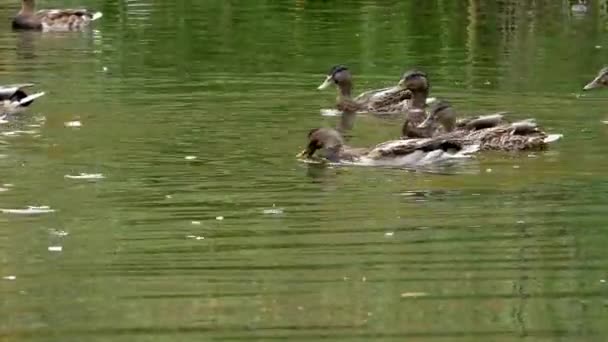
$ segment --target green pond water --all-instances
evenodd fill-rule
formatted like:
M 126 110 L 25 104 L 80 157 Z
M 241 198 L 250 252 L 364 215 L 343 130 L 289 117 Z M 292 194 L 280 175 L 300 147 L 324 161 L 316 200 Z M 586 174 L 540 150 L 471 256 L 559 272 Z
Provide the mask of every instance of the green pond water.
M 606 341 L 608 322 L 608 125 L 608 90 L 582 93 L 581 89 L 608 60 L 608 15 L 603 1 L 590 1 L 588 13 L 574 16 L 567 1 L 439 1 L 115 0 L 41 0 L 40 7 L 85 5 L 105 13 L 88 32 L 55 34 L 12 32 L 9 19 L 19 9 L 19 1 L 3 1 L 0 13 L 0 83 L 32 82 L 48 93 L 29 110 L 0 128 L 0 209 L 49 206 L 54 212 L 31 215 L 0 213 L 0 341 Z M 512 119 L 535 118 L 548 132 L 564 134 L 564 139 L 543 153 L 485 154 L 445 171 L 432 173 L 398 169 L 359 167 L 318 167 L 295 160 L 310 128 L 335 125 L 336 118 L 320 116 L 320 109 L 334 107 L 335 91 L 316 91 L 329 67 L 338 63 L 348 64 L 354 73 L 356 91 L 394 85 L 403 71 L 415 67 L 429 72 L 434 96 L 449 99 L 462 115 L 507 110 Z M 350 145 L 369 146 L 398 136 L 401 122 L 359 116 Z M 89 181 L 64 177 L 81 173 L 102 174 L 106 178 Z M 82 127 L 65 125 L 78 120 Z

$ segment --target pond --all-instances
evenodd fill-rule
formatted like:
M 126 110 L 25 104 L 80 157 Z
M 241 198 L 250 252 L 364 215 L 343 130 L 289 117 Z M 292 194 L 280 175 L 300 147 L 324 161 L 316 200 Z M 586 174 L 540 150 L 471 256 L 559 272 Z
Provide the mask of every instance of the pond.
M 105 12 L 90 31 L 79 33 L 12 32 L 9 19 L 20 8 L 17 0 L 0 8 L 0 77 L 3 83 L 33 82 L 47 93 L 27 111 L 0 128 L 0 209 L 34 208 L 40 212 L 5 211 L 0 216 L 0 339 L 10 341 L 238 341 L 603 341 L 608 331 L 608 228 L 605 214 L 608 203 L 608 127 L 601 122 L 608 119 L 608 91 L 582 92 L 582 88 L 608 60 L 608 20 L 604 1 L 590 1 L 588 13 L 574 14 L 568 1 L 375 1 L 95 0 L 78 2 L 51 0 L 40 6 L 86 6 Z M 564 134 L 564 139 L 545 152 L 510 154 L 488 152 L 444 172 L 420 172 L 393 168 L 325 167 L 303 164 L 296 159 L 311 128 L 335 125 L 336 117 L 321 116 L 320 110 L 334 106 L 335 92 L 316 90 L 333 64 L 347 64 L 354 74 L 356 92 L 395 84 L 405 69 L 418 68 L 430 74 L 433 96 L 447 99 L 464 115 L 507 110 L 512 119 L 535 118 L 547 131 Z M 352 145 L 368 146 L 397 137 L 400 123 L 360 115 L 353 131 Z

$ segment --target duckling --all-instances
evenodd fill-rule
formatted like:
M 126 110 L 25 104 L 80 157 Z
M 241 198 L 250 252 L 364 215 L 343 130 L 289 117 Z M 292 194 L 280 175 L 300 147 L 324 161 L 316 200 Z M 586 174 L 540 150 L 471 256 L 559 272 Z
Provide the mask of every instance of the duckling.
M 0 109 L 4 114 L 10 114 L 22 111 L 32 103 L 36 99 L 46 94 L 43 91 L 30 95 L 25 92 L 25 88 L 34 86 L 34 84 L 17 84 L 15 85 L 0 85 L 0 101 L 2 101 L 2 106 Z
M 13 19 L 12 26 L 15 29 L 51 31 L 67 31 L 80 30 L 86 27 L 93 21 L 97 20 L 103 16 L 101 12 L 92 12 L 85 9 L 56 9 L 35 11 L 35 0 L 22 0 L 22 8 Z
M 373 114 L 380 115 L 403 113 L 408 107 L 408 102 L 406 97 L 406 90 L 397 86 L 367 91 L 352 99 L 352 75 L 348 67 L 341 65 L 336 65 L 330 69 L 324 81 L 318 88 L 319 91 L 327 88 L 333 84 L 337 85 L 338 91 L 337 104 L 336 106 L 339 111 L 346 112 L 369 112 Z
M 433 123 L 440 123 L 448 133 L 435 137 L 457 141 L 463 144 L 479 144 L 481 150 L 517 151 L 529 150 L 545 150 L 549 144 L 562 138 L 562 134 L 547 134 L 539 129 L 534 120 L 527 120 L 511 123 L 504 123 L 501 113 L 457 121 L 452 107 L 446 101 L 438 101 L 429 108 L 429 117 L 419 126 L 422 128 Z
M 608 87 L 608 67 L 603 67 L 598 73 L 594 79 L 586 85 L 584 86 L 583 90 L 586 90 L 585 91 L 603 87 Z
M 444 139 L 442 138 L 397 140 L 389 141 L 379 144 L 372 148 L 355 148 L 345 145 L 339 132 L 330 128 L 314 128 L 308 134 L 308 145 L 303 151 L 299 153 L 298 157 L 312 158 L 316 156 L 334 163 L 344 162 L 349 163 L 359 163 L 369 165 L 419 166 L 442 162 L 447 160 L 466 157 L 479 149 L 479 145 L 466 145 L 457 140 Z

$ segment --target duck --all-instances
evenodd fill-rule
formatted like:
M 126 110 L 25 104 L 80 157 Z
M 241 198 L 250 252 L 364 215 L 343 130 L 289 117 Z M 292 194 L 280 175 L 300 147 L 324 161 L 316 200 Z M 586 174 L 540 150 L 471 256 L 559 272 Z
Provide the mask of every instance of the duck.
M 608 67 L 604 67 L 599 70 L 599 71 L 594 79 L 590 82 L 584 86 L 583 90 L 587 91 L 589 90 L 608 87 Z
M 80 30 L 88 26 L 92 22 L 104 16 L 101 12 L 95 12 L 84 9 L 54 9 L 35 11 L 36 4 L 34 0 L 22 0 L 22 5 L 21 9 L 13 19 L 12 26 L 14 29 L 27 30 L 50 31 L 73 31 Z
M 0 85 L 0 100 L 2 103 L 0 110 L 4 114 L 11 114 L 19 112 L 30 106 L 34 101 L 36 99 L 46 94 L 43 92 L 37 92 L 29 96 L 24 89 L 35 86 L 31 83 L 26 84 Z
M 408 106 L 407 95 L 407 91 L 400 87 L 396 86 L 372 90 L 363 93 L 354 98 L 352 96 L 353 81 L 352 80 L 352 74 L 347 66 L 343 65 L 336 65 L 331 67 L 324 81 L 317 89 L 322 90 L 329 88 L 332 84 L 337 87 L 338 92 L 336 108 L 343 113 L 368 112 L 377 115 L 382 115 L 404 113 Z
M 463 144 L 478 144 L 482 151 L 492 150 L 497 151 L 533 151 L 546 150 L 550 144 L 562 138 L 562 134 L 548 134 L 542 131 L 533 119 L 523 120 L 511 123 L 505 122 L 501 114 L 486 115 L 457 121 L 453 108 L 447 101 L 439 100 L 431 105 L 428 111 L 428 117 L 418 127 L 422 129 L 433 124 L 440 124 L 447 132 L 434 138 L 445 139 L 452 141 L 457 141 Z
M 479 150 L 479 145 L 464 145 L 461 140 L 454 140 L 439 138 L 396 140 L 387 141 L 370 148 L 357 148 L 346 145 L 341 135 L 337 130 L 330 128 L 314 128 L 308 132 L 308 143 L 305 149 L 298 154 L 297 158 L 305 158 L 309 160 L 317 160 L 335 163 L 357 164 L 375 166 L 379 165 L 388 166 L 414 167 L 440 163 L 450 160 L 465 158 Z

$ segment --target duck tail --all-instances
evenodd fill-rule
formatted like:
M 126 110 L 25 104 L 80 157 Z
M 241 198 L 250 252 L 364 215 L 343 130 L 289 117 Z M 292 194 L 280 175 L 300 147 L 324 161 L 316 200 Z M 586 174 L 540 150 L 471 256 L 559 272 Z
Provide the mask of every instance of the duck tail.
M 23 98 L 18 101 L 18 105 L 21 106 L 26 107 L 30 105 L 34 100 L 40 97 L 45 95 L 45 92 L 40 92 L 33 94 Z
M 99 19 L 103 17 L 103 13 L 101 12 L 95 12 L 92 14 L 91 21 L 94 21 Z
M 563 134 L 548 134 L 543 140 L 543 142 L 547 144 L 555 142 L 563 138 Z

